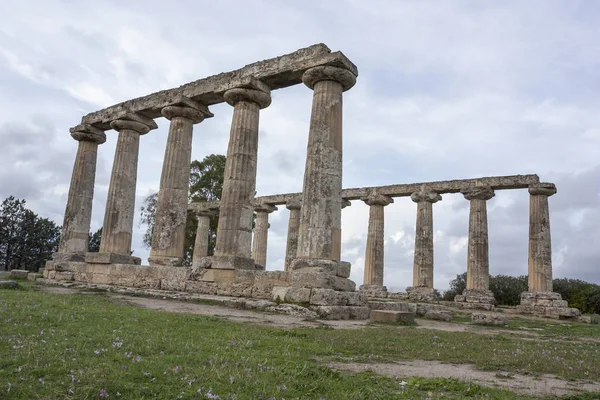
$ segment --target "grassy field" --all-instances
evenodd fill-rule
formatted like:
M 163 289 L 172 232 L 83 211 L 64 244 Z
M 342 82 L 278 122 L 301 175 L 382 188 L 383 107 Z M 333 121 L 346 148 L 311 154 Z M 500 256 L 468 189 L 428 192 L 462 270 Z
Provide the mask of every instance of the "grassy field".
M 387 378 L 368 373 L 350 374 L 335 371 L 327 364 L 332 361 L 377 362 L 413 359 L 471 363 L 484 370 L 534 374 L 550 373 L 568 379 L 587 379 L 600 376 L 600 343 L 519 340 L 512 336 L 418 330 L 413 327 L 369 327 L 358 330 L 339 330 L 315 328 L 284 330 L 234 323 L 211 317 L 151 311 L 117 304 L 102 295 L 64 295 L 39 292 L 31 288 L 24 290 L 0 290 L 0 399 L 96 399 L 103 398 L 144 399 L 360 399 L 484 398 L 501 399 L 521 399 L 526 397 L 450 379 Z M 600 396 L 587 395 L 569 399 L 594 399 Z

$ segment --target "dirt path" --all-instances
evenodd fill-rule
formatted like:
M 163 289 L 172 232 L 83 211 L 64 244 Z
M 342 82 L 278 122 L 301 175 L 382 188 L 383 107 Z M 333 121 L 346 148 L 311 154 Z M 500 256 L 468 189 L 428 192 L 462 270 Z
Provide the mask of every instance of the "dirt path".
M 360 372 L 369 370 L 377 374 L 392 377 L 404 378 L 415 377 L 433 378 L 437 377 L 452 378 L 475 383 L 486 387 L 507 389 L 522 394 L 537 396 L 559 396 L 578 393 L 600 391 L 600 382 L 566 381 L 551 375 L 545 375 L 537 377 L 515 374 L 507 374 L 477 370 L 474 366 L 467 364 L 451 364 L 434 361 L 415 360 L 393 363 L 333 363 L 329 365 L 338 370 L 353 372 Z

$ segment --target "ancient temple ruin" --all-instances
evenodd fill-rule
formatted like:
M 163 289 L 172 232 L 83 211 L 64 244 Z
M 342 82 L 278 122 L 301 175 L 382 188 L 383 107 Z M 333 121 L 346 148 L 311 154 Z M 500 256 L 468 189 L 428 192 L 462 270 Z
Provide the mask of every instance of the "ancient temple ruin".
M 460 193 L 470 202 L 467 291 L 455 299 L 458 307 L 492 309 L 495 301 L 489 289 L 488 241 L 486 201 L 493 197 L 496 190 L 528 189 L 531 196 L 529 254 L 529 292 L 523 293 L 521 312 L 573 317 L 576 313 L 553 291 L 548 198 L 557 191 L 553 183 L 541 183 L 536 174 L 346 189 L 342 190 L 342 116 L 343 94 L 354 86 L 358 73 L 356 66 L 341 52 L 332 52 L 322 43 L 283 56 L 251 64 L 237 70 L 205 78 L 174 88 L 127 101 L 84 116 L 80 124 L 70 129 L 71 136 L 79 142 L 65 214 L 59 250 L 47 264 L 44 274 L 45 279 L 269 299 L 305 305 L 323 317 L 366 319 L 369 315 L 368 298 L 434 300 L 433 265 L 433 206 L 445 194 Z M 302 193 L 255 197 L 260 110 L 271 105 L 271 91 L 302 83 L 313 91 L 313 99 L 303 189 Z M 234 108 L 229 141 L 221 202 L 188 204 L 189 176 L 193 127 L 213 115 L 208 107 L 225 101 Z M 157 128 L 154 119 L 162 116 L 170 120 L 170 125 L 161 178 L 149 265 L 141 265 L 140 258 L 131 256 L 131 246 L 140 137 Z M 383 283 L 384 253 L 384 209 L 394 198 L 408 196 L 417 204 L 416 233 L 412 287 L 406 293 L 389 293 Z M 364 281 L 359 290 L 349 278 L 351 265 L 341 260 L 341 209 L 354 200 L 364 201 L 370 207 Z M 106 141 L 105 131 L 112 129 L 119 132 L 105 212 L 100 252 L 87 253 L 98 146 Z M 280 271 L 265 271 L 267 253 L 268 217 L 280 205 L 290 210 L 285 264 Z M 186 219 L 189 208 L 198 214 L 198 229 L 191 268 L 182 266 Z M 207 258 L 209 222 L 219 215 L 215 255 Z M 257 218 L 253 231 L 252 222 L 254 212 Z

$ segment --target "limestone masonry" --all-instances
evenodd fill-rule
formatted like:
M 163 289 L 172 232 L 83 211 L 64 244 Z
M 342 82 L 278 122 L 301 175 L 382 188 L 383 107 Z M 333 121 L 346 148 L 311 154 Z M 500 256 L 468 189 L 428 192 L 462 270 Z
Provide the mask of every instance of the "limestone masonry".
M 522 294 L 521 312 L 573 318 L 579 311 L 571 308 L 552 289 L 552 271 L 548 197 L 557 192 L 554 184 L 540 182 L 537 175 L 504 176 L 347 189 L 342 189 L 343 96 L 356 84 L 358 69 L 342 52 L 332 52 L 322 43 L 283 56 L 254 63 L 237 70 L 208 77 L 174 88 L 127 101 L 84 116 L 80 124 L 70 129 L 71 136 L 79 142 L 64 219 L 59 249 L 47 264 L 42 276 L 50 281 L 162 290 L 265 299 L 307 307 L 306 313 L 332 319 L 368 319 L 371 309 L 379 309 L 370 318 L 394 321 L 414 317 L 414 313 L 402 309 L 381 310 L 380 305 L 399 307 L 398 303 L 367 302 L 368 298 L 411 299 L 421 301 L 437 300 L 433 279 L 434 273 L 433 208 L 444 194 L 461 193 L 470 204 L 467 274 L 467 290 L 455 299 L 456 307 L 493 310 L 495 302 L 489 284 L 488 236 L 486 202 L 499 190 L 528 189 L 530 194 L 529 291 Z M 303 188 L 301 193 L 255 197 L 260 112 L 271 104 L 271 91 L 303 83 L 313 95 Z M 213 116 L 208 106 L 225 102 L 233 107 L 233 111 L 221 201 L 188 204 L 190 166 L 194 126 Z M 158 127 L 154 118 L 165 117 L 170 123 L 160 183 L 149 265 L 143 265 L 138 257 L 131 256 L 131 246 L 140 141 Z M 416 229 L 412 286 L 404 293 L 389 293 L 384 285 L 384 209 L 395 197 L 409 197 L 416 203 Z M 370 207 L 363 284 L 358 291 L 350 276 L 351 265 L 341 260 L 341 212 L 353 200 L 361 200 Z M 95 179 L 98 146 L 106 141 L 106 130 L 119 132 L 105 211 L 104 224 L 99 253 L 87 252 Z M 280 271 L 264 271 L 267 261 L 269 214 L 277 210 L 280 204 L 290 212 L 285 262 Z M 198 215 L 198 228 L 191 267 L 183 266 L 185 227 L 188 209 Z M 215 255 L 208 258 L 208 235 L 211 218 L 219 217 Z M 448 319 L 449 313 L 432 305 L 427 311 L 432 319 Z

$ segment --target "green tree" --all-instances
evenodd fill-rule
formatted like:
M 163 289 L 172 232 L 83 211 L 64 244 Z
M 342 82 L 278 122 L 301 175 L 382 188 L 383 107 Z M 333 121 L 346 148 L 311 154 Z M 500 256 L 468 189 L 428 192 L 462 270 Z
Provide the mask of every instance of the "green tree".
M 456 278 L 451 281 L 449 290 L 445 291 L 442 298 L 448 301 L 453 301 L 455 296 L 463 293 L 466 288 L 467 272 L 457 275 Z
M 205 157 L 202 161 L 193 161 L 190 166 L 190 187 L 189 198 L 190 202 L 218 201 L 221 197 L 224 175 L 226 156 L 213 154 Z M 143 242 L 146 247 L 150 249 L 152 238 L 158 197 L 158 193 L 152 193 L 145 198 L 140 209 L 141 219 L 141 225 L 146 225 L 146 232 L 144 233 Z M 184 250 L 184 263 L 189 265 L 191 262 L 197 227 L 197 216 L 194 212 L 188 211 L 186 223 L 186 240 Z M 218 223 L 218 216 L 211 219 L 209 234 L 209 241 L 208 254 L 212 255 L 214 251 L 214 247 L 216 243 L 216 234 Z
M 501 275 L 491 276 L 490 279 L 489 287 L 499 305 L 515 306 L 520 304 L 521 293 L 528 290 L 528 276 L 522 276 L 516 277 Z
M 553 291 L 561 294 L 563 300 L 567 300 L 570 307 L 578 308 L 583 313 L 600 313 L 600 285 L 576 279 L 561 278 L 561 279 L 553 279 Z
M 99 252 L 101 239 L 102 235 L 102 229 L 104 228 L 100 227 L 95 233 L 90 232 L 88 238 L 88 251 L 91 252 Z
M 10 196 L 0 204 L 0 268 L 5 270 L 20 269 L 35 271 L 44 266 L 46 262 L 57 249 L 60 236 L 60 228 L 53 222 L 45 218 L 41 218 L 36 214 L 25 207 L 25 200 L 20 200 Z

